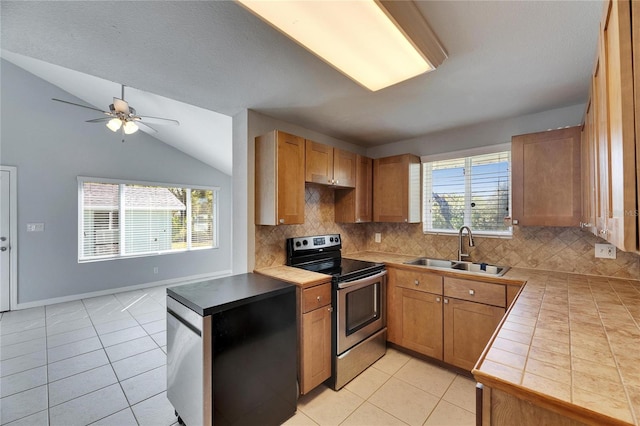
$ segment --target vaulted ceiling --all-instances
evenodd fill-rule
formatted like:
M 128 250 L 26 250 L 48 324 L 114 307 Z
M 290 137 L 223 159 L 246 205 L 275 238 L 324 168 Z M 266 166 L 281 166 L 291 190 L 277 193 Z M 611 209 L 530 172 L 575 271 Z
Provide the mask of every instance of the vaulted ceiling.
M 417 1 L 419 8 L 450 56 L 437 70 L 377 92 L 370 92 L 337 71 L 232 1 L 54 1 L 32 2 L 3 0 L 1 6 L 1 43 L 2 49 L 185 103 L 200 108 L 231 116 L 247 108 L 360 145 L 371 146 L 407 139 L 437 131 L 502 118 L 517 116 L 585 102 L 596 48 L 598 24 L 602 10 L 602 1 Z M 118 95 L 110 92 L 105 99 Z

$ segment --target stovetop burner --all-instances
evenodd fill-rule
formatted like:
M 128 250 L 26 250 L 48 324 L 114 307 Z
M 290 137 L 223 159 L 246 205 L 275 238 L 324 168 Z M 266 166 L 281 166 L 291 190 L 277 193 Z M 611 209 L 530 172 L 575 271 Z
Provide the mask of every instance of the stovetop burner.
M 333 282 L 340 282 L 351 281 L 378 273 L 385 268 L 383 264 L 343 258 L 341 256 L 341 238 L 339 234 L 331 234 L 327 235 L 290 238 L 286 240 L 287 256 L 287 265 L 296 267 L 315 272 L 333 275 Z

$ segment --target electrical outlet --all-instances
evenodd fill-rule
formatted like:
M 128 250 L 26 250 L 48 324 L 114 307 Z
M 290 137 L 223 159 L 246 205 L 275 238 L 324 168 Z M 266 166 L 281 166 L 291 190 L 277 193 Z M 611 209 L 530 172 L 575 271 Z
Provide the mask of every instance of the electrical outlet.
M 374 241 L 377 243 L 381 243 L 381 233 L 375 233 L 374 236 Z
M 153 273 L 156 274 L 158 273 L 158 267 L 154 267 L 153 269 Z
M 595 257 L 597 258 L 616 259 L 616 248 L 614 245 L 606 244 L 595 244 Z

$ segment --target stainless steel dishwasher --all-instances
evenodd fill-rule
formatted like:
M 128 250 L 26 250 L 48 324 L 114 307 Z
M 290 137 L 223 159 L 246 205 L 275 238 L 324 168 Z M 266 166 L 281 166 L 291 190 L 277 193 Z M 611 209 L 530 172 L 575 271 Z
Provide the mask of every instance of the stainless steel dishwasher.
M 168 296 L 167 301 L 167 396 L 180 416 L 180 420 L 188 425 L 211 425 L 212 418 L 211 341 L 211 316 L 201 316 Z

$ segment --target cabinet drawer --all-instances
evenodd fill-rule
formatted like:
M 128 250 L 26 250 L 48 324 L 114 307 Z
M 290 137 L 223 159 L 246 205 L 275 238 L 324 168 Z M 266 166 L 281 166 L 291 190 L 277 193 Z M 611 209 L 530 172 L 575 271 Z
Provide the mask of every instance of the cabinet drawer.
M 442 294 L 442 284 L 443 280 L 442 276 L 434 274 L 417 272 L 399 269 L 396 273 L 396 278 L 397 280 L 396 285 L 400 287 L 437 294 Z
M 327 283 L 309 288 L 303 290 L 302 297 L 302 312 L 305 313 L 309 312 L 323 306 L 330 305 L 331 303 L 331 284 Z
M 500 284 L 496 284 L 460 279 L 446 277 L 444 280 L 444 293 L 445 297 L 449 297 L 502 307 L 506 307 L 506 290 L 504 285 Z

